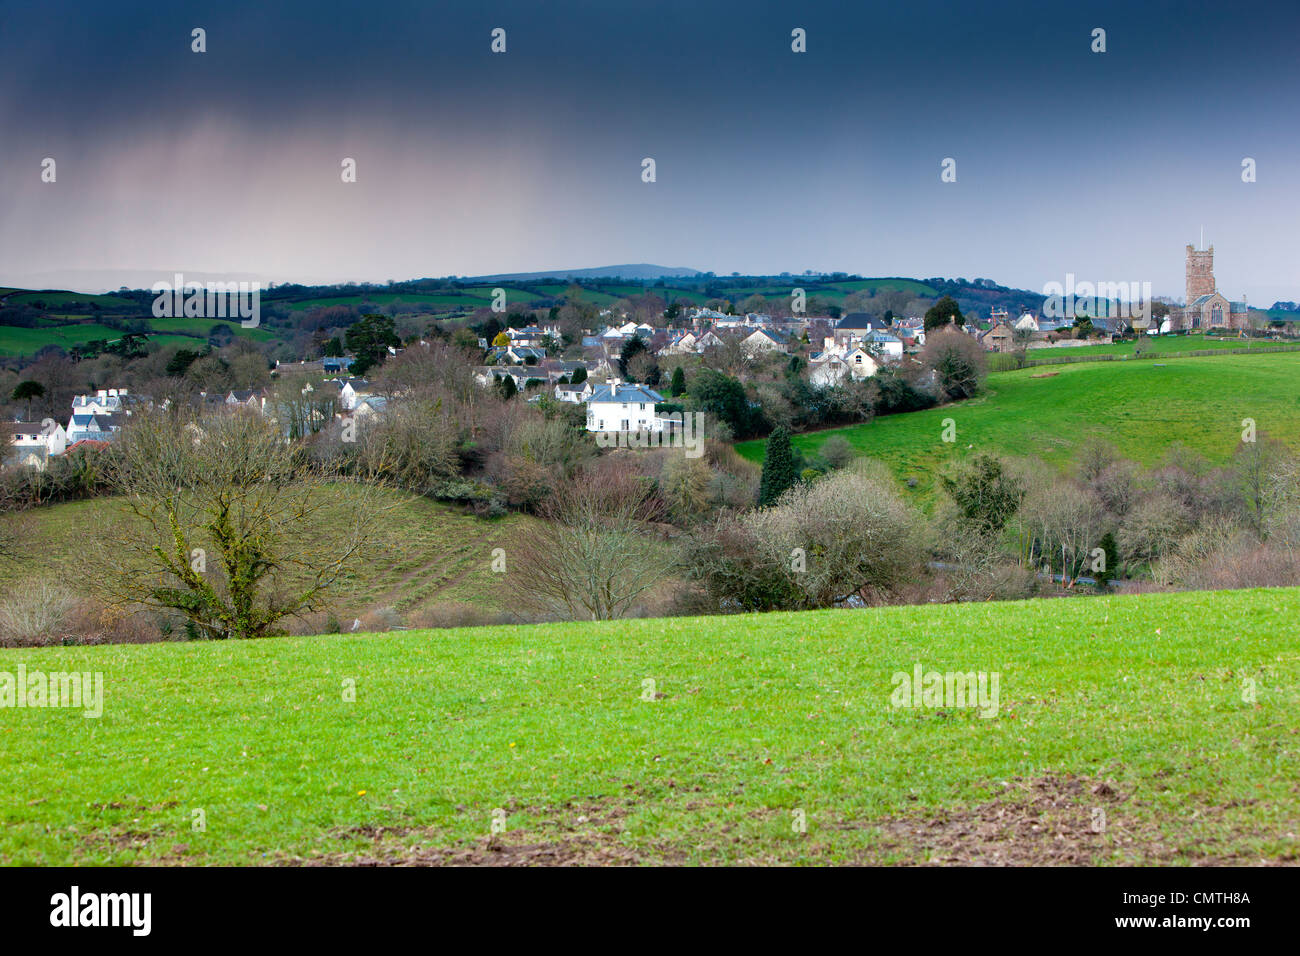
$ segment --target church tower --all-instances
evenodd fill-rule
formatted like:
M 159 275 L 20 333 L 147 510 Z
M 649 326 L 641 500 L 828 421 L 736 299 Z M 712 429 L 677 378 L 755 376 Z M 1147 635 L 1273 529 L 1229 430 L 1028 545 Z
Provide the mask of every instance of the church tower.
M 1200 296 L 1216 292 L 1213 264 L 1214 249 L 1212 245 L 1206 250 L 1197 250 L 1189 243 L 1186 247 L 1186 302 L 1188 306 Z

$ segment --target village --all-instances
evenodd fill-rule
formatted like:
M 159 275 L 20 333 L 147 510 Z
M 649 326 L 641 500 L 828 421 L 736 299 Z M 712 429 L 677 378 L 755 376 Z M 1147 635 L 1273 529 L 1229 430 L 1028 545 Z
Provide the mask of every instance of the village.
M 659 381 L 639 381 L 622 366 L 625 349 L 635 339 L 646 356 L 666 362 L 693 359 L 713 366 L 727 352 L 732 361 L 752 365 L 797 359 L 810 386 L 823 389 L 872 378 L 881 368 L 920 364 L 918 356 L 926 342 L 925 320 L 922 316 L 878 318 L 869 314 L 778 318 L 762 313 L 730 314 L 707 308 L 685 309 L 678 322 L 653 325 L 605 310 L 599 316 L 607 325 L 584 332 L 579 346 L 566 348 L 560 326 L 545 322 L 505 328 L 490 341 L 478 339 L 482 361 L 472 369 L 480 387 L 506 389 L 533 404 L 545 398 L 586 408 L 586 430 L 593 433 L 659 432 L 681 427 L 681 409 L 662 410 L 673 396 L 664 397 Z M 278 363 L 271 377 L 301 382 L 301 394 L 320 399 L 304 429 L 293 430 L 287 420 L 296 417 L 277 403 L 273 387 L 234 388 L 221 393 L 200 392 L 193 401 L 205 410 L 252 410 L 275 419 L 286 418 L 286 438 L 321 430 L 332 421 L 361 423 L 383 413 L 391 400 L 401 400 L 366 378 L 351 375 L 351 355 Z M 2 424 L 10 446 L 3 464 L 42 469 L 50 459 L 89 443 L 111 442 L 136 408 L 153 404 L 153 398 L 122 387 L 108 387 L 74 397 L 67 420 L 12 421 Z M 1134 332 L 1126 320 L 1090 318 L 1085 337 L 1079 337 L 1079 320 L 1050 319 L 1027 311 L 1013 319 L 1005 309 L 992 309 L 986 318 L 964 320 L 959 329 L 989 352 L 1060 348 L 1112 342 Z M 407 348 L 429 348 L 426 338 L 386 349 L 391 358 Z M 1163 329 L 1153 324 L 1151 334 L 1171 331 L 1168 318 Z

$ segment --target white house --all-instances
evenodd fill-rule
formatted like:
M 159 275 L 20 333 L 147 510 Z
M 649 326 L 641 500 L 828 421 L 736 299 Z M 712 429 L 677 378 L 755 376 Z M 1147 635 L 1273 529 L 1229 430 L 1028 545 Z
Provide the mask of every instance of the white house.
M 344 411 L 353 411 L 360 400 L 368 397 L 372 394 L 367 380 L 359 378 L 332 379 L 328 384 L 332 384 L 338 389 L 339 407 Z
M 0 463 L 25 465 L 42 471 L 47 465 L 49 457 L 63 454 L 67 447 L 67 433 L 62 425 L 47 419 L 44 424 L 18 421 L 4 424 L 0 430 L 0 435 L 7 435 L 10 448 L 0 449 Z
M 860 346 L 845 350 L 829 350 L 810 356 L 809 380 L 812 385 L 823 386 L 837 385 L 847 377 L 860 380 L 874 376 L 879 366 L 878 360 Z
M 92 395 L 78 395 L 73 399 L 72 406 L 74 415 L 109 415 L 124 411 L 129 415 L 129 410 L 125 407 L 125 403 L 128 390 L 124 388 L 113 388 L 111 389 L 100 389 Z
M 554 389 L 554 396 L 558 401 L 580 404 L 587 400 L 594 390 L 589 380 L 574 384 L 557 384 Z
M 594 432 L 660 431 L 664 425 L 655 411 L 655 404 L 663 401 L 662 395 L 644 385 L 625 384 L 613 378 L 608 384 L 595 387 L 587 400 L 587 431 Z
M 510 340 L 512 346 L 531 347 L 540 347 L 548 334 L 544 330 L 536 326 L 528 326 L 521 329 L 507 328 L 506 333 Z
M 866 336 L 865 340 L 869 346 L 874 347 L 882 356 L 893 359 L 901 359 L 903 352 L 903 344 L 901 339 L 889 332 L 873 331 Z
M 694 332 L 688 331 L 671 340 L 660 352 L 660 354 L 685 354 L 695 352 L 697 348 L 697 338 Z
M 1040 331 L 1039 322 L 1032 313 L 1026 312 L 1019 317 L 1014 326 L 1016 330 L 1033 332 L 1035 333 Z
M 68 447 L 84 440 L 112 441 L 113 434 L 120 430 L 124 416 L 105 414 L 87 414 L 73 413 L 66 430 L 66 439 Z

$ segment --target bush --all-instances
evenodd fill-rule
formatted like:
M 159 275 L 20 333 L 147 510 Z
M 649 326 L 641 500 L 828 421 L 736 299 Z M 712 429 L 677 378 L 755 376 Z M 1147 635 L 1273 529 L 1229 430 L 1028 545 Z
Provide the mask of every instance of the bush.
M 820 454 L 830 468 L 838 470 L 848 464 L 854 458 L 854 452 L 848 441 L 841 435 L 832 435 L 821 445 Z
M 923 519 L 902 500 L 891 482 L 882 482 L 845 470 L 809 485 L 796 485 L 771 507 L 719 521 L 709 532 L 696 538 L 689 546 L 687 562 L 693 576 L 704 584 L 720 607 L 749 610 L 803 609 L 834 606 L 854 598 L 877 604 L 922 573 L 926 555 Z
M 75 595 L 63 585 L 50 580 L 39 580 L 14 588 L 0 603 L 0 644 L 7 646 L 36 646 L 60 643 L 68 636 L 68 623 L 77 602 Z

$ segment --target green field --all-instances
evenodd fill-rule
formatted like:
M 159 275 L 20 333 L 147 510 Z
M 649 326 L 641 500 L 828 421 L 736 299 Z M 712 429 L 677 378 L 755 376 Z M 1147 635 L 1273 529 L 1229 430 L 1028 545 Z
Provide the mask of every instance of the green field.
M 1137 343 L 1131 341 L 1061 348 L 1057 347 L 1029 347 L 1027 357 L 1032 360 L 1041 360 L 1059 356 L 1088 355 L 1103 355 L 1130 356 L 1134 354 L 1135 344 L 1140 344 L 1145 354 L 1156 355 L 1206 350 L 1243 349 L 1277 347 L 1281 343 L 1263 339 L 1242 339 L 1235 336 L 1214 336 L 1198 334 L 1187 335 L 1142 336 Z
M 0 326 L 0 356 L 29 357 L 46 345 L 57 345 L 65 349 L 97 340 L 113 341 L 122 337 L 123 331 L 92 322 L 74 323 L 59 325 L 46 325 L 31 329 L 6 326 Z M 176 345 L 192 348 L 203 346 L 213 327 L 225 324 L 233 333 L 262 341 L 275 339 L 275 333 L 265 328 L 243 328 L 238 321 L 191 318 L 149 318 L 149 322 L 160 334 L 150 334 L 149 341 L 159 345 Z
M 205 340 L 217 326 L 226 326 L 236 335 L 243 335 L 262 341 L 267 341 L 275 338 L 275 334 L 263 327 L 245 328 L 238 319 L 230 320 L 187 317 L 171 318 L 161 318 L 151 317 L 149 321 L 152 328 L 160 333 L 197 337 Z M 156 341 L 166 336 L 151 336 L 151 341 Z
M 70 305 L 95 304 L 110 308 L 121 308 L 136 305 L 132 300 L 110 295 L 57 291 L 29 291 L 11 295 L 8 303 L 13 305 L 43 303 L 44 308 L 54 309 Z M 17 290 L 0 290 L 0 294 L 9 294 Z
M 932 287 L 916 280 L 901 278 L 873 278 L 869 279 L 833 283 L 832 288 L 847 293 L 865 290 L 873 292 L 884 289 L 894 289 L 910 293 L 919 297 L 938 297 L 940 292 Z
M 1259 430 L 1300 448 L 1300 353 L 1266 353 L 1157 361 L 1098 362 L 1058 365 L 990 374 L 984 393 L 974 399 L 924 411 L 879 417 L 865 424 L 793 436 L 793 443 L 807 453 L 816 451 L 832 435 L 844 436 L 856 452 L 886 462 L 900 479 L 917 478 L 916 494 L 925 499 L 931 492 L 934 474 L 950 460 L 981 451 L 1039 458 L 1061 466 L 1073 460 L 1082 444 L 1097 437 L 1114 442 L 1125 456 L 1148 466 L 1158 461 L 1172 443 L 1180 442 L 1216 463 L 1226 463 L 1240 440 L 1243 418 L 1254 418 Z M 762 461 L 765 442 L 757 440 L 736 445 L 739 452 L 750 460 Z M 943 442 L 944 422 L 951 418 L 956 425 L 956 442 Z
M 296 310 L 341 305 L 355 306 L 364 303 L 383 305 L 398 301 L 409 304 L 420 304 L 434 306 L 454 306 L 461 305 L 471 309 L 490 305 L 495 287 L 485 286 L 435 293 L 377 293 L 318 297 L 288 303 L 290 309 Z M 516 287 L 505 287 L 507 303 L 523 303 L 541 296 Z
M 111 340 L 120 338 L 123 333 L 119 330 L 95 323 L 79 323 L 69 325 L 26 328 L 0 326 L 0 355 L 23 357 L 32 355 L 45 345 L 55 345 L 66 348 L 96 340 Z
M 0 670 L 89 671 L 104 675 L 103 717 L 89 720 L 73 709 L 0 709 L 1 861 L 12 864 L 395 862 L 905 862 L 1167 864 L 1297 862 L 1300 763 L 1295 716 L 1300 703 L 1299 591 L 1288 589 L 811 612 L 223 642 L 0 651 Z M 894 673 L 911 674 L 918 663 L 925 670 L 997 673 L 998 712 L 986 719 L 960 706 L 893 707 Z M 505 832 L 489 836 L 495 810 Z

